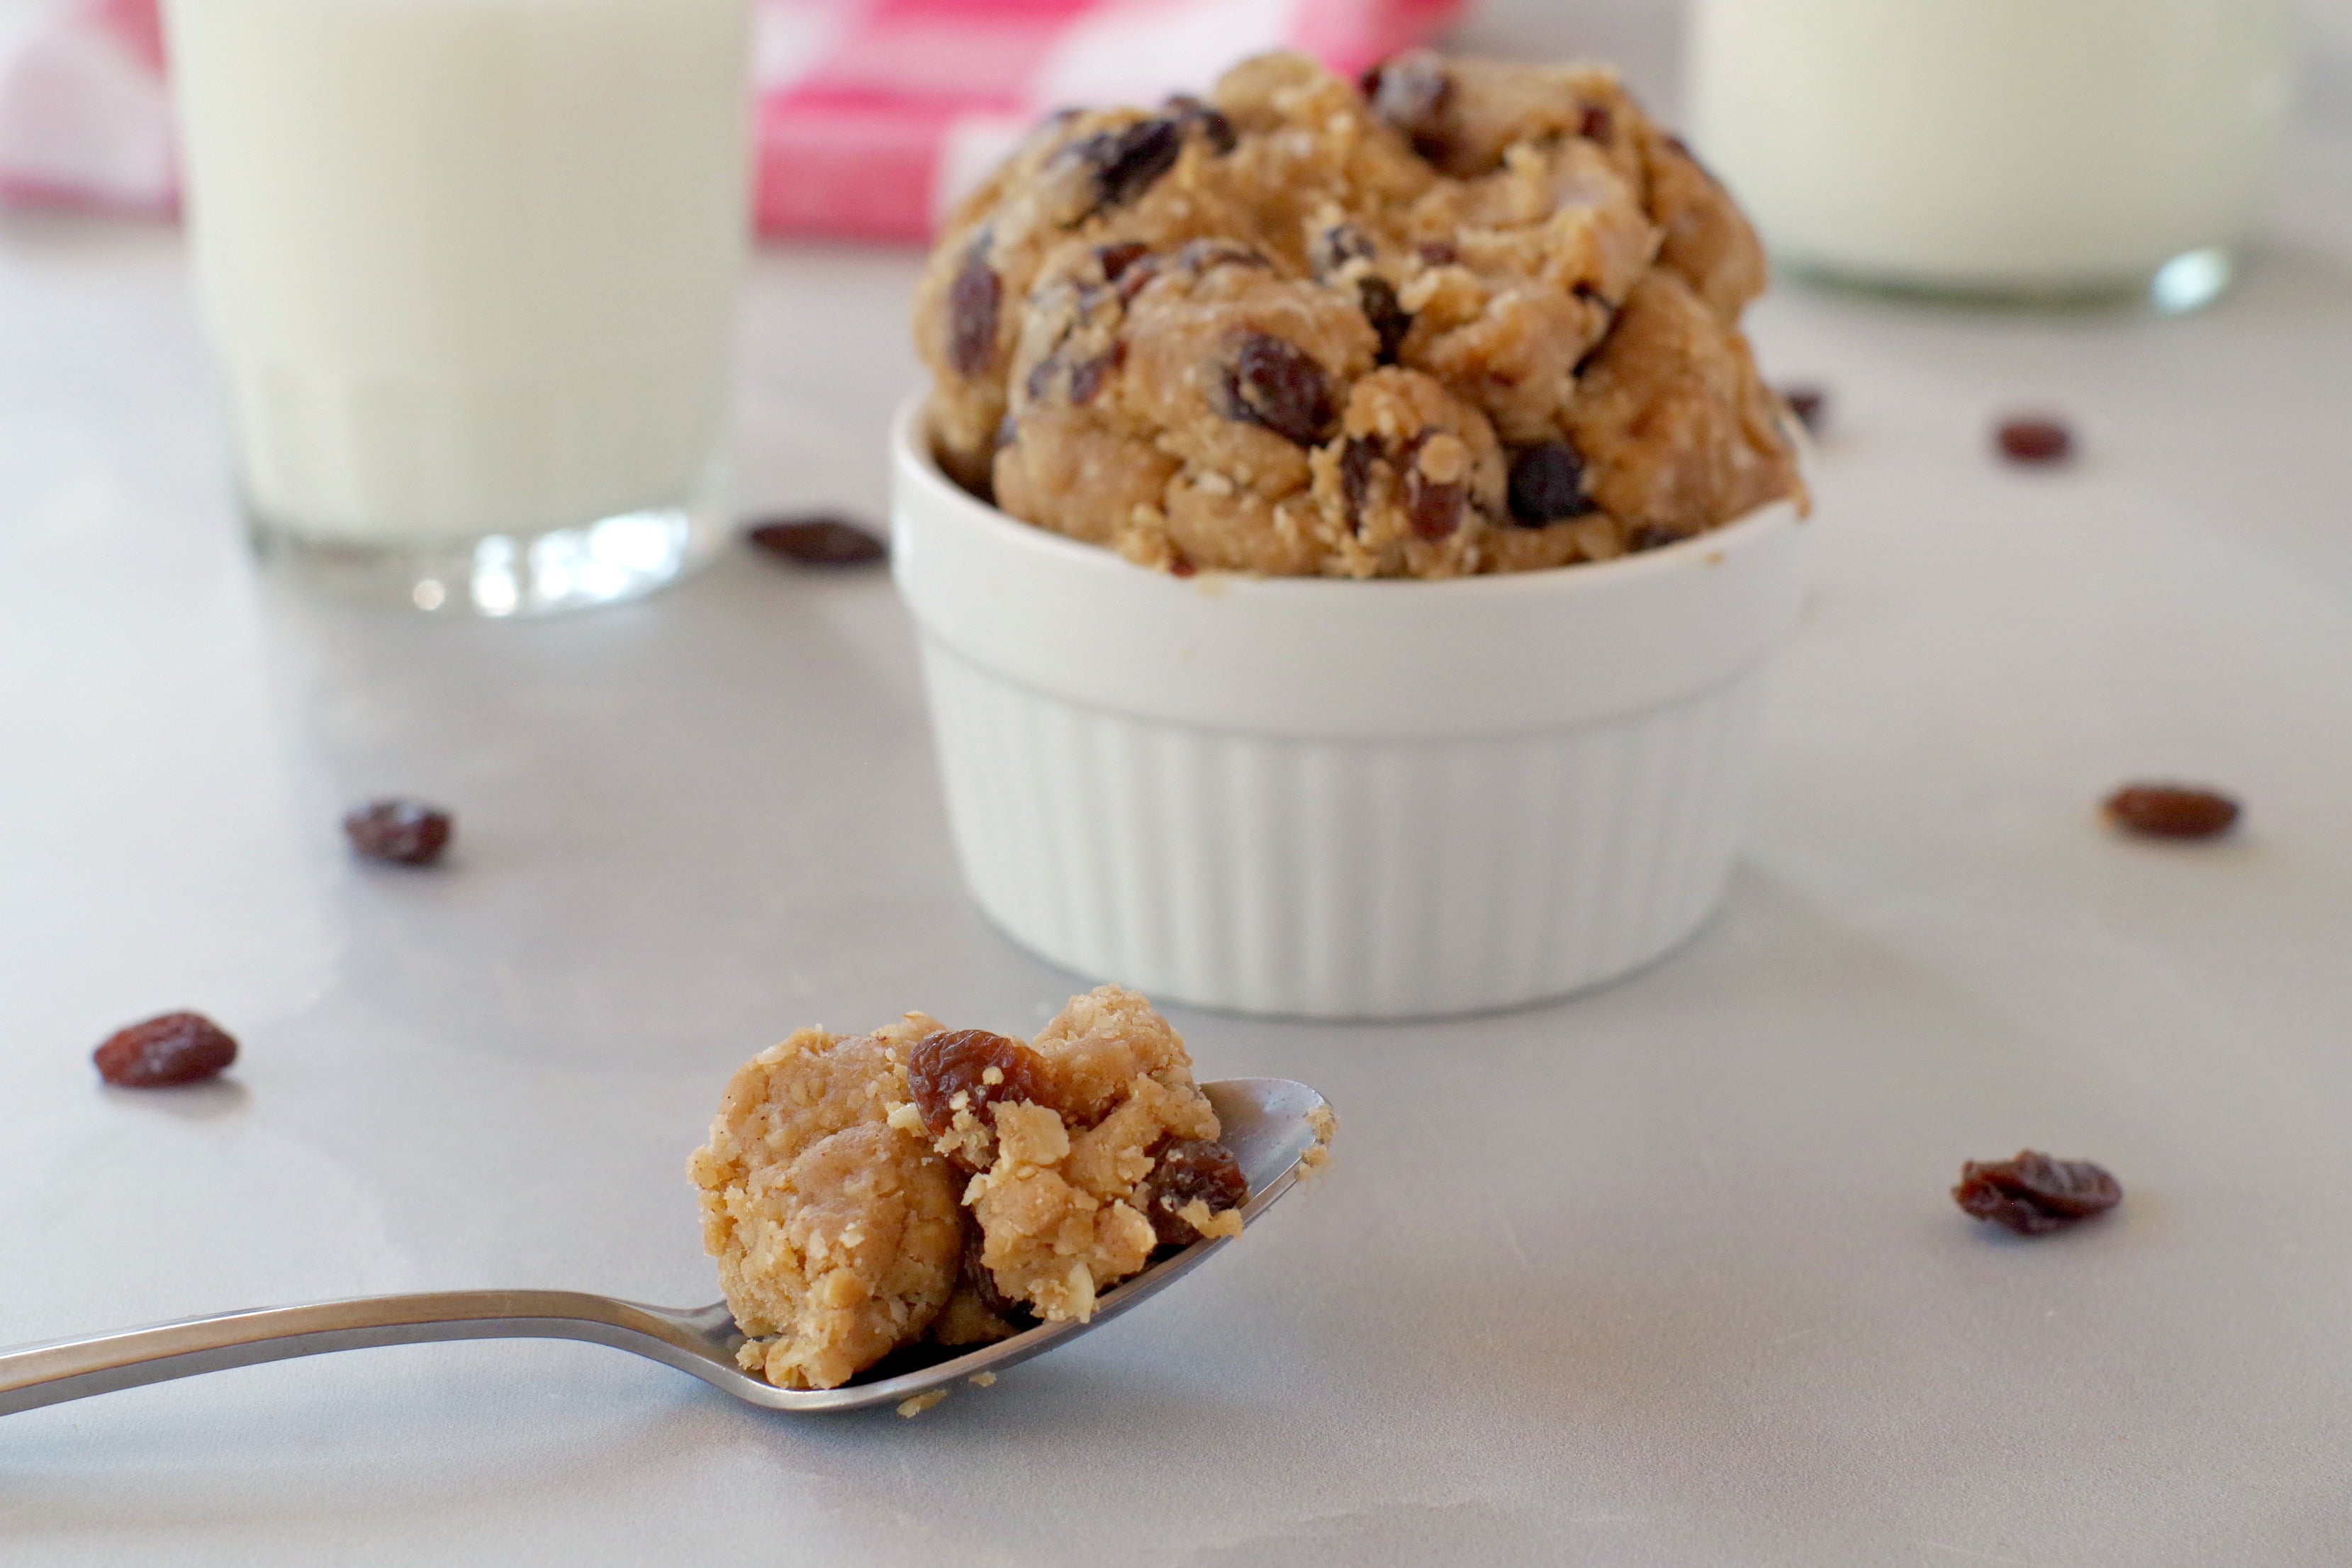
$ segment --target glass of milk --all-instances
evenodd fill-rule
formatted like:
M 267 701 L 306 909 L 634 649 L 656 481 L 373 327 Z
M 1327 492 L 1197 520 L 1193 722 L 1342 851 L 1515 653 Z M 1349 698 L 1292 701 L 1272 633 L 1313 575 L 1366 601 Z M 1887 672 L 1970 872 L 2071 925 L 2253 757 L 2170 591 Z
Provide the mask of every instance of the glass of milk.
M 2144 294 L 2165 309 L 2191 309 L 2221 292 L 2267 195 L 2288 99 L 2290 0 L 1694 0 L 1686 63 L 1695 140 L 1759 225 L 1777 260 L 1799 271 L 1880 287 L 2031 300 Z
M 166 0 L 168 39 L 182 127 L 189 226 L 203 307 L 231 390 L 244 506 L 260 554 L 306 578 L 425 610 L 508 617 L 630 599 L 676 579 L 726 537 L 724 442 L 735 305 L 749 246 L 750 0 Z

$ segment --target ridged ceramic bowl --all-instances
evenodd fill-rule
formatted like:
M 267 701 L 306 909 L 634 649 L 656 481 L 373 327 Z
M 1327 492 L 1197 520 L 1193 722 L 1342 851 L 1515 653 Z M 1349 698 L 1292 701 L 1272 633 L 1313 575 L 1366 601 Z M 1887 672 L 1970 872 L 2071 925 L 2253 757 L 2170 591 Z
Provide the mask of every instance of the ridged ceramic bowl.
M 1720 899 L 1739 835 L 1768 657 L 1796 618 L 1803 586 L 1799 516 L 1781 502 L 1699 538 L 1607 563 L 1437 582 L 1168 575 L 1009 517 L 955 485 L 932 460 L 918 402 L 893 428 L 893 572 L 917 622 L 946 798 L 963 873 L 982 911 L 1017 940 L 1059 965 L 1170 1000 L 1253 1014 L 1365 1018 L 1426 1016 L 1511 1006 L 1570 994 L 1637 969 L 1689 937 Z

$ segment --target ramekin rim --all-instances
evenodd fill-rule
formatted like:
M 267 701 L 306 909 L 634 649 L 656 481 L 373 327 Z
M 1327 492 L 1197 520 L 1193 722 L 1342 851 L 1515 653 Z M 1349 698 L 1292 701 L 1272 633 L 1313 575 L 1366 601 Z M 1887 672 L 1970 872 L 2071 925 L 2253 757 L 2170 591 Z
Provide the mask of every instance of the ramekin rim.
M 1657 548 L 1602 562 L 1582 562 L 1554 567 L 1437 579 L 1270 575 L 1205 568 L 1191 582 L 1213 584 L 1213 591 L 1276 595 L 1402 590 L 1494 595 L 1596 590 L 1688 567 L 1718 565 L 1725 552 L 1779 528 L 1806 521 L 1793 499 L 1783 497 L 1757 508 L 1732 521 Z M 892 419 L 890 442 L 894 466 L 908 468 L 940 499 L 961 511 L 970 522 L 1014 547 L 1031 549 L 1087 570 L 1118 569 L 1163 578 L 1169 575 L 1138 564 L 1103 545 L 1084 542 L 1019 519 L 972 494 L 943 470 L 922 428 L 928 390 L 919 388 L 903 400 Z

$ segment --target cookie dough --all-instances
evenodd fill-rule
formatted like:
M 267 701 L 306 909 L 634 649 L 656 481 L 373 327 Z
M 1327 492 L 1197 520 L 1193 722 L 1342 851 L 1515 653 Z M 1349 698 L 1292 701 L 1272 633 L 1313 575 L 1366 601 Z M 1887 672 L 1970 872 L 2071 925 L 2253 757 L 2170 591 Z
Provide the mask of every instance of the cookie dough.
M 1780 403 L 1761 383 L 1736 323 L 1766 279 L 1757 238 L 1720 187 L 1598 67 L 1541 67 L 1416 53 L 1388 62 L 1361 89 L 1297 55 L 1267 55 L 1236 66 L 1206 100 L 1050 120 L 953 218 L 919 289 L 915 335 L 935 378 L 930 432 L 944 467 L 1014 516 L 1179 573 L 1204 567 L 1281 574 L 1440 577 L 1595 561 L 1685 538 L 1801 489 Z
M 958 1280 L 965 1238 L 957 1177 L 926 1139 L 890 1120 L 908 1100 L 906 1058 L 919 1040 L 940 1030 L 936 1020 L 911 1014 L 900 1023 L 871 1035 L 844 1038 L 804 1028 L 740 1068 L 727 1086 L 708 1144 L 690 1160 L 689 1173 L 699 1189 L 706 1249 L 718 1262 L 722 1289 L 746 1341 L 739 1354 L 743 1365 L 784 1388 L 831 1388 L 924 1332 L 947 1303 Z
M 977 1030 L 950 1031 L 919 1012 L 874 1034 L 847 1037 L 805 1029 L 745 1064 L 729 1084 L 708 1143 L 688 1163 L 727 1301 L 745 1336 L 741 1364 L 785 1388 L 834 1388 L 894 1352 L 924 1341 L 956 1347 L 1003 1338 L 1037 1320 L 1087 1319 L 1100 1292 L 1143 1268 L 1157 1249 L 1239 1233 L 1247 1188 L 1179 1037 L 1139 995 L 1109 985 L 1076 998 L 1029 1043 Z

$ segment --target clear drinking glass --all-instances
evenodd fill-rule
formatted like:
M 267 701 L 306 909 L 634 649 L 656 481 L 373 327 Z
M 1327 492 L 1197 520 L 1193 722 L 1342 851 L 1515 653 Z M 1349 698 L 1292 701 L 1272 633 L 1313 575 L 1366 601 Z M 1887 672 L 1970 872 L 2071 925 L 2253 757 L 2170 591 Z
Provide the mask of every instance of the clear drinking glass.
M 749 244 L 750 0 L 166 0 L 168 38 L 182 128 L 190 234 L 204 310 L 231 390 L 244 506 L 259 553 L 301 576 L 423 610 L 505 617 L 629 599 L 669 582 L 706 557 L 727 534 L 723 447 L 735 306 Z
M 1695 140 L 1756 220 L 1777 260 L 1797 270 L 1877 287 L 2023 300 L 2144 295 L 2161 309 L 2191 309 L 2219 295 L 2269 192 L 2290 89 L 2289 0 L 1694 0 L 1686 63 Z

